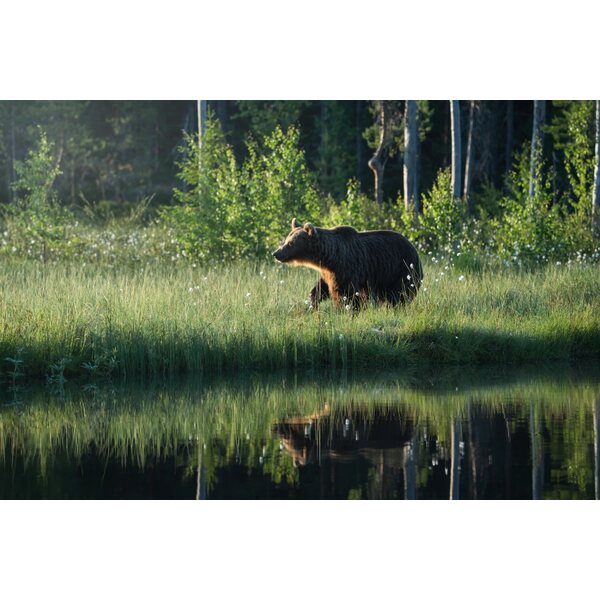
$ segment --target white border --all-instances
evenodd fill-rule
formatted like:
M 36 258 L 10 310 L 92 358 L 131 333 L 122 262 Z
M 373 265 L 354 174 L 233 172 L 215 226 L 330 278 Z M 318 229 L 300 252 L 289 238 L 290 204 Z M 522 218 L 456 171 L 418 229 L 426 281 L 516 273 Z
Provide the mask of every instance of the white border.
M 265 99 L 348 99 L 371 98 L 475 99 L 590 98 L 600 96 L 597 62 L 597 8 L 588 0 L 555 1 L 511 0 L 496 1 L 448 0 L 390 1 L 287 0 L 223 0 L 211 3 L 194 0 L 147 1 L 115 0 L 83 3 L 79 0 L 20 0 L 1 7 L 2 99 Z
M 430 0 L 375 3 L 325 0 L 229 2 L 105 0 L 101 2 L 20 0 L 0 7 L 1 98 L 6 99 L 111 99 L 394 98 L 463 99 L 600 98 L 597 58 L 597 11 L 590 0 L 550 1 L 506 0 L 499 2 Z M 598 535 L 598 505 L 591 502 L 506 502 L 450 502 L 345 502 L 3 502 L 0 506 L 2 589 L 6 598 L 176 598 L 186 594 L 211 598 L 376 598 L 405 595 L 428 598 L 586 597 L 595 588 L 596 542 Z
M 0 557 L 4 598 L 179 598 L 183 597 L 303 599 L 312 597 L 357 599 L 399 597 L 436 598 L 583 598 L 596 588 L 597 555 L 594 551 L 600 527 L 594 502 L 362 502 L 185 502 L 6 502 L 2 504 Z

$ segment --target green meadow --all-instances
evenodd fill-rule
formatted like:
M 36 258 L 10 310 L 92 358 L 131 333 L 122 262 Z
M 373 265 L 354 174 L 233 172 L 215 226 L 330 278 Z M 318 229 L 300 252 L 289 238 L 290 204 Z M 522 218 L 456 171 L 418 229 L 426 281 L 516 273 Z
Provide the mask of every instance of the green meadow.
M 25 378 L 46 378 L 53 383 L 72 378 L 148 378 L 242 370 L 266 372 L 282 368 L 361 368 L 435 364 L 516 364 L 600 358 L 600 268 L 588 263 L 553 264 L 531 270 L 494 263 L 473 265 L 456 256 L 447 260 L 431 258 L 425 260 L 425 281 L 414 303 L 402 308 L 370 305 L 358 312 L 333 307 L 329 301 L 313 312 L 306 301 L 316 276 L 312 271 L 258 262 L 236 262 L 207 267 L 185 262 L 112 266 L 71 262 L 47 264 L 19 259 L 6 259 L 0 265 L 0 370 L 4 379 L 12 382 Z

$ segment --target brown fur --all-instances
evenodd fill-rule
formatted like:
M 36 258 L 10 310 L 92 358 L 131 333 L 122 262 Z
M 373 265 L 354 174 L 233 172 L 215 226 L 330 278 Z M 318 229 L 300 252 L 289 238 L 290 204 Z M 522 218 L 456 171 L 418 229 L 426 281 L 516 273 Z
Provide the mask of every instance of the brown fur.
M 415 296 L 423 277 L 422 266 L 416 249 L 405 237 L 394 231 L 371 231 L 359 232 L 351 227 L 344 226 L 331 229 L 317 228 L 308 222 L 302 227 L 295 218 L 292 222 L 292 230 L 282 245 L 272 254 L 279 262 L 316 269 L 320 274 L 320 280 L 311 293 L 311 300 L 315 308 L 324 298 L 331 297 L 334 303 L 357 306 L 370 297 L 382 302 L 394 304 L 407 302 Z

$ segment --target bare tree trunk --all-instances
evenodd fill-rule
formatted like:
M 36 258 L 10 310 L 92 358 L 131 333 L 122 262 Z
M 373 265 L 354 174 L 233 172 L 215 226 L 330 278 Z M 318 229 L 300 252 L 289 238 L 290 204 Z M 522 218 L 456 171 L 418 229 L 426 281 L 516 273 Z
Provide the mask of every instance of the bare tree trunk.
M 198 137 L 199 149 L 201 153 L 203 143 L 205 136 L 207 116 L 207 100 L 198 100 L 197 103 L 198 125 Z
M 410 205 L 415 201 L 415 194 L 416 149 L 416 140 L 418 135 L 417 124 L 417 110 L 416 101 L 407 99 L 405 107 L 404 140 L 404 165 L 403 169 L 404 191 L 404 204 L 406 212 L 410 209 Z
M 385 161 L 384 157 L 387 138 L 387 129 L 388 113 L 386 101 L 381 101 L 379 114 L 380 128 L 380 138 L 378 146 L 368 164 L 374 175 L 375 199 L 378 205 L 381 205 L 383 200 L 383 176 L 385 165 Z
M 460 198 L 461 192 L 461 173 L 462 169 L 461 152 L 461 136 L 460 113 L 460 106 L 459 101 L 450 101 L 451 130 L 452 146 L 452 160 L 451 181 L 452 191 L 454 198 Z
M 420 201 L 420 185 L 421 163 L 421 142 L 419 132 L 419 108 L 417 104 L 416 117 L 416 138 L 415 142 L 416 150 L 415 168 L 414 187 L 414 194 L 415 214 L 417 218 L 421 210 Z
M 451 469 L 450 492 L 450 500 L 455 500 L 459 499 L 460 479 L 460 449 L 461 427 L 460 419 L 457 417 L 452 420 L 451 445 Z
M 513 143 L 514 121 L 514 101 L 507 101 L 506 128 L 506 141 L 505 164 L 505 173 L 509 172 L 512 166 Z
M 596 117 L 595 154 L 594 182 L 593 187 L 592 210 L 592 231 L 595 236 L 599 236 L 600 224 L 600 167 L 599 163 L 600 159 L 600 99 L 595 102 L 596 108 Z
M 533 123 L 531 149 L 530 170 L 529 197 L 535 196 L 535 182 L 537 175 L 539 159 L 541 159 L 543 146 L 543 129 L 545 121 L 545 101 L 541 100 L 535 100 L 534 105 Z
M 473 136 L 475 116 L 475 100 L 470 100 L 468 136 L 465 169 L 465 175 L 463 197 L 468 210 L 470 210 L 469 201 L 470 191 L 474 167 L 473 148 Z

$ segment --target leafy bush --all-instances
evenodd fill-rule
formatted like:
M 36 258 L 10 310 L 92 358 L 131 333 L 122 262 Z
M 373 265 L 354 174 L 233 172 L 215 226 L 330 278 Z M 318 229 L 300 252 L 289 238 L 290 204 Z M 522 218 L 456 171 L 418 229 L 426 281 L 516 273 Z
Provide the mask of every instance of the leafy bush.
M 196 136 L 188 136 L 184 149 L 184 157 L 179 164 L 179 176 L 186 188 L 173 190 L 178 204 L 163 210 L 163 217 L 173 229 L 177 241 L 186 255 L 208 258 L 225 259 L 264 254 L 276 246 L 287 231 L 292 215 L 307 220 L 320 213 L 320 203 L 313 176 L 307 167 L 304 153 L 299 147 L 299 131 L 292 126 L 285 132 L 278 127 L 262 141 L 262 152 L 253 140 L 247 140 L 248 159 L 240 166 L 237 162 L 232 149 L 226 143 L 217 121 L 210 117 L 200 152 Z
M 9 239 L 14 252 L 35 256 L 45 261 L 62 248 L 65 242 L 65 229 L 70 226 L 71 215 L 60 205 L 52 188 L 55 180 L 60 174 L 59 161 L 55 158 L 53 145 L 49 142 L 44 131 L 40 129 L 38 142 L 35 148 L 30 150 L 26 159 L 15 163 L 17 179 L 13 186 L 17 194 L 16 200 L 3 209 L 6 230 L 4 236 Z
M 338 205 L 332 198 L 328 199 L 327 207 L 322 219 L 322 225 L 326 227 L 333 227 L 341 225 L 350 225 L 359 230 L 378 229 L 385 227 L 392 227 L 393 217 L 396 207 L 389 204 L 378 205 L 372 198 L 361 192 L 359 182 L 355 179 L 350 179 L 347 185 L 347 192 L 345 197 Z
M 452 196 L 450 169 L 440 170 L 430 193 L 425 195 L 422 202 L 423 210 L 420 220 L 421 236 L 429 247 L 441 250 L 450 251 L 458 245 L 462 238 L 463 225 L 466 218 L 466 211 L 463 203 Z
M 245 217 L 237 233 L 243 240 L 247 239 L 245 246 L 248 254 L 252 252 L 260 254 L 275 247 L 281 240 L 282 235 L 288 233 L 291 216 L 297 216 L 302 222 L 316 219 L 321 212 L 321 204 L 314 176 L 307 166 L 304 151 L 299 148 L 299 130 L 293 126 L 284 131 L 277 126 L 272 133 L 263 140 L 264 151 L 260 152 L 256 143 L 250 139 L 247 143 L 248 157 L 242 168 L 242 176 L 244 197 L 239 199 L 235 204 L 246 210 Z
M 177 202 L 175 206 L 166 208 L 162 213 L 166 221 L 174 230 L 177 242 L 184 254 L 205 258 L 221 256 L 225 252 L 228 233 L 230 205 L 241 196 L 241 185 L 240 174 L 232 149 L 226 144 L 222 133 L 215 120 L 211 118 L 207 125 L 201 155 L 197 135 L 186 135 L 185 145 L 180 148 L 183 158 L 178 163 L 179 171 L 178 175 L 184 184 L 184 189 L 174 189 L 174 195 Z
M 495 250 L 500 257 L 523 263 L 543 262 L 571 257 L 579 250 L 592 251 L 593 243 L 589 223 L 577 200 L 574 204 L 567 198 L 558 198 L 554 196 L 552 188 L 553 171 L 545 169 L 541 160 L 537 161 L 537 169 L 533 196 L 529 196 L 529 170 L 527 154 L 527 148 L 524 148 L 517 161 L 516 168 L 509 175 L 509 196 L 501 200 L 501 216 L 490 221 L 495 229 Z

